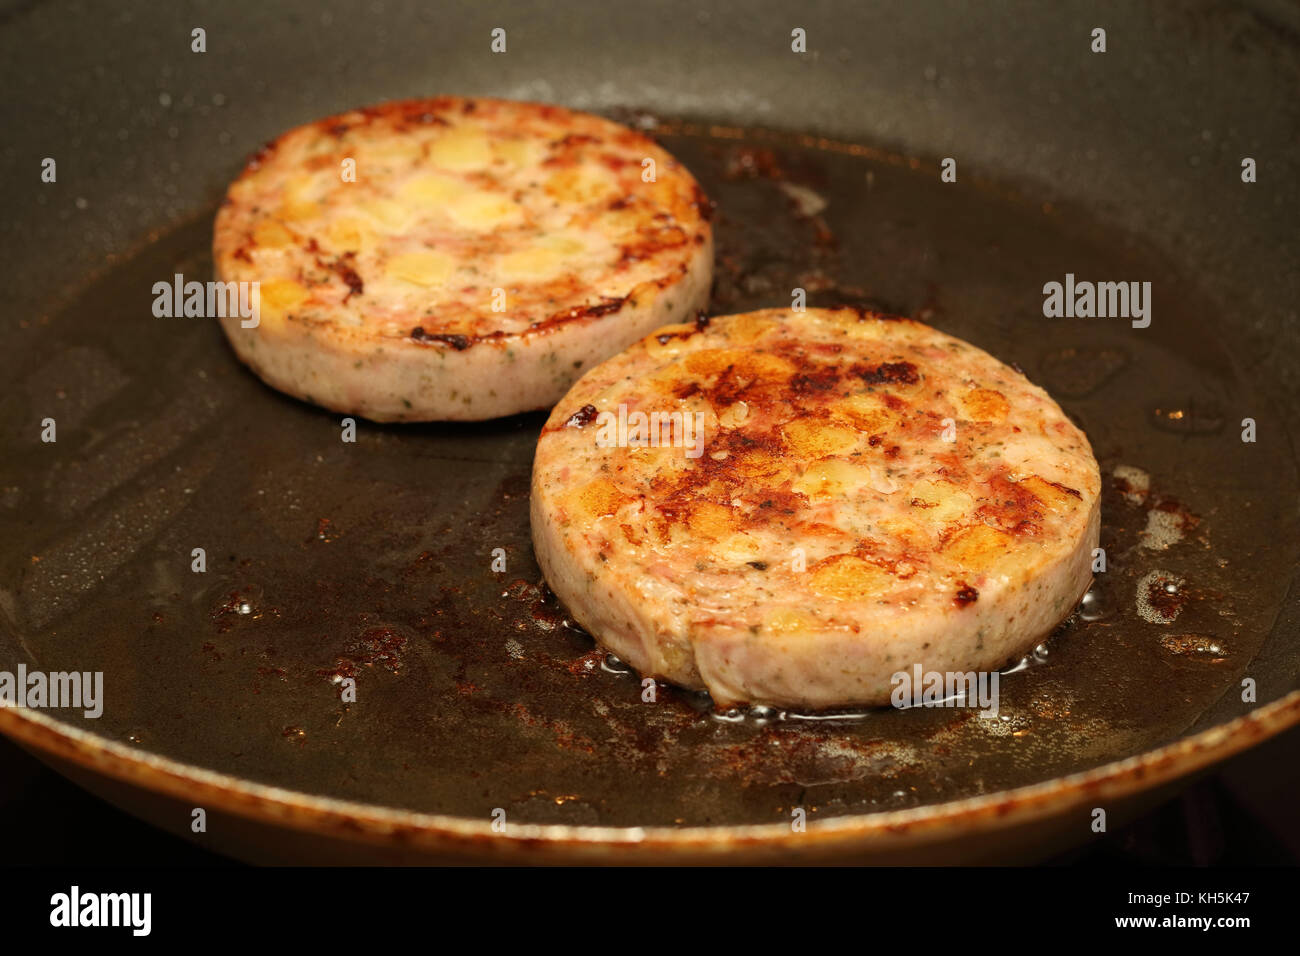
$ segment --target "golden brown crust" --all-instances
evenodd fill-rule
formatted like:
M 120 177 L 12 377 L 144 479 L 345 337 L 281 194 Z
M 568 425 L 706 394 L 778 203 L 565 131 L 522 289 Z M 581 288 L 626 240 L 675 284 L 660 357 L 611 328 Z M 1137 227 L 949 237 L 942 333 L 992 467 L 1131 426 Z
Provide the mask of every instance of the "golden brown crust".
M 730 699 L 877 702 L 893 663 L 951 653 L 959 665 L 996 664 L 1028 636 L 1036 640 L 1071 609 L 1090 579 L 1089 553 L 1097 534 L 1098 469 L 1086 438 L 1043 391 L 987 353 L 918 323 L 851 309 L 799 311 L 769 310 L 662 329 L 585 375 L 554 410 L 539 441 L 533 480 L 534 535 L 549 581 L 582 622 L 592 616 L 597 637 L 637 657 L 636 665 Z M 663 436 L 659 446 L 611 442 L 607 425 L 620 413 L 698 416 L 702 435 L 695 458 Z M 626 609 L 626 621 L 601 621 L 601 603 Z M 695 660 L 681 659 L 681 646 L 691 646 Z
M 1009 423 L 1010 396 L 1022 399 L 1037 390 L 1001 363 L 970 361 L 976 351 L 913 322 L 852 310 L 841 312 L 840 327 L 817 339 L 790 332 L 777 311 L 716 320 L 708 330 L 708 347 L 690 347 L 706 326 L 698 324 L 658 332 L 608 369 L 581 383 L 555 411 L 544 433 L 556 433 L 575 413 L 571 404 L 601 394 L 605 402 L 704 412 L 711 423 L 706 455 L 648 475 L 635 461 L 642 449 L 603 449 L 601 456 L 610 469 L 597 496 L 603 508 L 637 499 L 647 505 L 645 532 L 661 546 L 668 543 L 672 526 L 684 524 L 708 541 L 734 533 L 791 533 L 803 528 L 852 541 L 853 552 L 891 565 L 931 563 L 936 555 L 917 552 L 961 548 L 964 564 L 1021 539 L 1041 538 L 1084 511 L 1080 489 L 1030 474 L 992 455 L 1006 437 L 1021 434 L 1023 424 Z M 915 541 L 904 531 L 863 537 L 816 516 L 817 488 L 817 467 L 837 463 L 875 473 L 892 483 L 925 481 L 932 500 L 912 494 L 901 511 L 921 518 L 940 505 L 938 495 L 971 494 L 969 509 L 942 522 L 936 537 Z M 1072 451 L 1087 448 L 1082 434 L 1058 413 L 1050 419 L 1025 419 Z M 853 341 L 851 326 L 889 321 L 911 334 L 864 343 Z M 634 376 L 602 394 L 598 375 L 616 370 Z M 722 427 L 720 418 L 742 405 L 747 411 L 742 427 Z M 946 419 L 960 432 L 960 441 L 941 442 Z M 1075 484 L 1085 484 L 1086 474 L 1076 474 Z M 608 512 L 586 509 L 593 519 Z M 650 358 L 662 348 L 665 362 Z
M 595 322 L 651 289 L 668 287 L 681 279 L 694 252 L 711 240 L 708 201 L 689 172 L 646 136 L 604 119 L 554 106 L 480 98 L 439 97 L 386 103 L 330 117 L 293 129 L 259 150 L 232 185 L 217 218 L 213 251 L 218 275 L 224 281 L 260 281 L 267 326 L 290 322 L 342 341 L 384 341 L 391 347 L 464 350 L 482 341 L 504 346 L 517 337 L 544 335 L 561 327 Z M 355 183 L 341 178 L 342 163 L 356 161 Z M 505 290 L 506 309 L 494 311 L 495 289 Z M 655 181 L 642 179 L 647 159 L 655 162 Z

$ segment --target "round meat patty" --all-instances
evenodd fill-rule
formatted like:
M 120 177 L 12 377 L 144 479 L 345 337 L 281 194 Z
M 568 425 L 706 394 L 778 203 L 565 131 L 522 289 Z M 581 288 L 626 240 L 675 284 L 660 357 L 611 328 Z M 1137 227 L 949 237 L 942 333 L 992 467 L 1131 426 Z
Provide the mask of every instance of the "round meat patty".
M 552 106 L 487 99 L 441 98 L 390 103 L 334 116 L 291 130 L 260 151 L 232 185 L 215 221 L 214 257 L 217 280 L 260 283 L 259 325 L 245 329 L 236 315 L 222 324 L 238 356 L 273 387 L 328 408 L 380 421 L 479 420 L 553 405 L 583 371 L 665 323 L 684 321 L 706 304 L 713 271 L 708 201 L 689 172 L 646 136 L 610 121 Z
M 709 692 L 719 707 L 741 702 L 808 708 L 887 704 L 898 672 L 965 672 L 994 670 L 1027 651 L 1072 611 L 1089 586 L 1099 531 L 1099 471 L 1087 439 L 1043 390 L 981 350 L 917 322 L 851 309 L 768 310 L 666 327 L 588 372 L 555 407 L 539 439 L 532 480 L 531 519 L 535 551 L 551 589 L 598 642 L 648 676 Z

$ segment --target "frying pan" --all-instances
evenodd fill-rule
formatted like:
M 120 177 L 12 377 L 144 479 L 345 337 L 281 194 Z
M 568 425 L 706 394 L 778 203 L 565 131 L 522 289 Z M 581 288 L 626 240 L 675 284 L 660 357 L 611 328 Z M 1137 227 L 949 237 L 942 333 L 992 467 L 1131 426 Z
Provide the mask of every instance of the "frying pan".
M 85 786 L 148 820 L 227 854 L 265 862 L 1027 861 L 1091 838 L 1098 808 L 1112 828 L 1229 755 L 1300 722 L 1296 421 L 1300 400 L 1297 246 L 1300 14 L 1289 2 L 1062 3 L 493 5 L 385 3 L 0 4 L 0 60 L 5 66 L 1 250 L 8 274 L 0 366 L 0 669 L 103 671 L 104 712 L 0 707 L 0 730 Z M 212 321 L 153 317 L 151 285 L 176 273 L 208 279 L 212 213 L 246 154 L 287 127 L 363 103 L 438 92 L 537 99 L 600 112 L 647 129 L 693 170 L 717 205 L 716 313 L 783 304 L 801 287 L 812 305 L 851 302 L 914 316 L 983 347 L 1045 386 L 1090 436 L 1103 471 L 1105 571 L 1076 615 L 1003 676 L 998 719 L 943 708 L 828 715 L 714 711 L 705 698 L 664 687 L 651 704 L 623 665 L 600 654 L 544 587 L 529 545 L 526 489 L 541 413 L 476 425 L 360 426 L 356 444 L 341 443 L 338 417 L 269 391 L 235 361 Z M 1152 323 L 1043 317 L 1042 285 L 1070 273 L 1087 280 L 1152 282 Z M 357 677 L 357 702 L 339 700 L 340 677 Z M 57 442 L 40 440 L 45 417 L 57 421 Z M 56 159 L 57 181 L 41 182 L 44 158 Z M 943 159 L 956 159 L 956 182 L 940 178 Z M 206 571 L 191 571 L 193 548 L 205 549 Z M 496 27 L 506 30 L 506 52 L 491 52 Z

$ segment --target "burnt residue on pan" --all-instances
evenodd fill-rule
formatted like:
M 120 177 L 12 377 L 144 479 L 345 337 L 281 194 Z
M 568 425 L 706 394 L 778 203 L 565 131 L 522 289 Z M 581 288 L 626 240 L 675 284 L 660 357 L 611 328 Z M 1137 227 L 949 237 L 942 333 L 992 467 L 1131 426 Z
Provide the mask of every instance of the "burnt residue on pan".
M 310 793 L 485 820 L 500 807 L 511 822 L 630 825 L 763 823 L 787 820 L 796 805 L 816 818 L 925 804 L 1026 784 L 1136 753 L 1184 734 L 1252 674 L 1251 662 L 1274 621 L 1298 547 L 1294 513 L 1273 503 L 1295 500 L 1298 478 L 1284 442 L 1241 443 L 1240 419 L 1267 420 L 1272 411 L 1231 359 L 1230 330 L 1188 277 L 1131 237 L 1105 230 L 1082 212 L 963 176 L 961 185 L 941 183 L 937 166 L 880 150 L 774 133 L 652 121 L 636 116 L 698 175 L 716 205 L 715 313 L 788 304 L 799 287 L 812 305 L 851 303 L 914 316 L 987 349 L 1049 389 L 1088 433 L 1104 472 L 1103 533 L 1108 568 L 1073 617 L 1023 661 L 1008 663 L 996 719 L 953 708 L 817 716 L 759 710 L 716 714 L 705 697 L 660 685 L 651 702 L 637 675 L 597 650 L 543 585 L 529 542 L 527 485 L 541 413 L 477 425 L 359 426 L 355 444 L 340 441 L 340 417 L 271 392 L 234 360 L 214 321 L 153 318 L 149 288 L 175 274 L 210 276 L 210 219 L 184 224 L 93 284 L 59 315 L 31 318 L 16 342 L 28 370 L 6 391 L 0 489 L 0 663 L 106 672 L 103 718 L 59 717 L 180 761 Z M 1041 286 L 1070 272 L 1084 279 L 1152 281 L 1152 327 L 1134 330 L 1123 320 L 1044 319 Z M 58 419 L 58 443 L 44 446 L 34 424 L 47 415 Z M 191 571 L 193 548 L 205 549 L 207 571 Z M 346 680 L 356 680 L 356 702 L 340 699 Z

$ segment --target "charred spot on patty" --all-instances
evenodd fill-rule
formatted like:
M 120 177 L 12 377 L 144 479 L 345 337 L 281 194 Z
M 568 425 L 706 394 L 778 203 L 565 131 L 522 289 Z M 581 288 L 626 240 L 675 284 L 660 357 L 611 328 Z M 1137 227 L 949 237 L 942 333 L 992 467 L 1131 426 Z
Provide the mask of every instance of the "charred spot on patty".
M 869 384 L 917 384 L 920 380 L 920 375 L 916 366 L 908 361 L 882 363 L 873 367 L 865 364 L 857 364 L 851 369 L 852 373 Z
M 627 297 L 607 298 L 599 303 L 574 307 L 563 314 L 564 318 L 572 319 L 595 318 L 617 311 L 624 306 Z
M 462 334 L 430 333 L 426 332 L 423 327 L 417 326 L 411 332 L 409 337 L 415 342 L 423 344 L 437 344 L 446 345 L 457 351 L 463 351 L 469 348 L 471 344 L 470 338 Z
M 692 327 L 669 332 L 662 332 L 655 336 L 657 342 L 662 345 L 666 345 L 674 339 L 686 340 L 706 328 L 708 323 L 708 317 L 702 312 L 698 312 Z
M 587 404 L 582 407 L 569 418 L 565 423 L 565 427 L 576 428 L 581 428 L 588 424 L 596 418 L 598 414 L 597 409 L 592 404 Z
M 361 295 L 364 291 L 364 282 L 360 276 L 353 267 L 355 252 L 348 252 L 327 263 L 317 259 L 318 266 L 335 273 L 350 290 L 344 300 L 348 301 L 355 295 Z M 309 250 L 315 253 L 319 248 L 314 237 L 309 242 Z
M 797 374 L 790 379 L 789 385 L 792 392 L 797 395 L 806 395 L 829 391 L 835 388 L 841 382 L 841 375 L 838 369 L 830 365 L 823 365 L 813 370 Z

